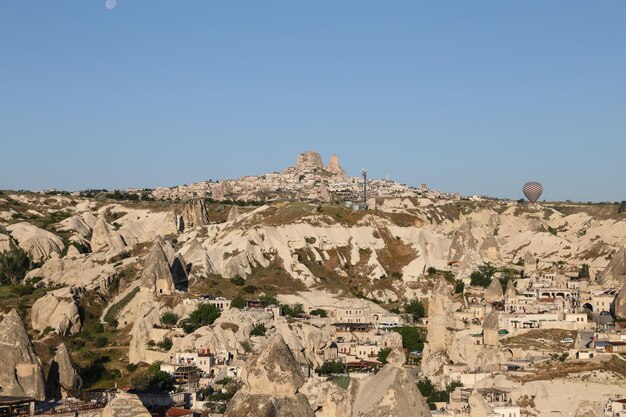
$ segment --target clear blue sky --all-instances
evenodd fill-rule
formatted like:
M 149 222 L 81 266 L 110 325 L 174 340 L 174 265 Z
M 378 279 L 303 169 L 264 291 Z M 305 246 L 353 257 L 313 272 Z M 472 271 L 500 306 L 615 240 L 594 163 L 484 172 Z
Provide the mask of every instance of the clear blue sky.
M 257 1 L 215 0 L 118 0 L 117 8 L 107 11 L 104 0 L 1 0 L 0 9 L 0 189 L 153 187 L 277 171 L 294 162 L 296 153 L 315 148 L 327 159 L 336 152 L 349 173 L 356 175 L 366 166 L 374 177 L 389 177 L 410 184 L 428 183 L 433 189 L 519 198 L 522 184 L 529 179 L 544 182 L 546 199 L 626 200 L 626 0 L 430 1 L 309 0 Z

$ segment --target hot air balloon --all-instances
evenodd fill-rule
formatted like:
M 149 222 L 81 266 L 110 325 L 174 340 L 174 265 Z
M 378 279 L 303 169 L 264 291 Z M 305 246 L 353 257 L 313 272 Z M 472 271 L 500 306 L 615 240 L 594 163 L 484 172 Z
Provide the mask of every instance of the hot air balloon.
M 543 191 L 543 185 L 537 182 L 527 182 L 523 187 L 523 193 L 532 204 L 534 204 L 538 201 L 541 196 Z

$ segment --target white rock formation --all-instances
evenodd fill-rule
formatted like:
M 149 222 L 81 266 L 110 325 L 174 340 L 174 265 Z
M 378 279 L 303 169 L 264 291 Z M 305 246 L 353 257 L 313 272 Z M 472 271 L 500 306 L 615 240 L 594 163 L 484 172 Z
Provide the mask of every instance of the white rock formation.
M 121 235 L 110 225 L 106 221 L 103 215 L 99 215 L 93 228 L 92 237 L 90 241 L 90 245 L 93 252 L 104 251 L 115 253 L 125 250 L 126 244 Z
M 150 412 L 145 408 L 140 399 L 136 395 L 122 392 L 116 395 L 116 397 L 110 401 L 102 411 L 101 417 L 151 417 Z
M 205 201 L 201 199 L 196 199 L 185 204 L 183 211 L 180 217 L 179 230 L 182 231 L 196 227 L 200 227 L 209 224 L 209 217 Z
M 333 155 L 330 159 L 328 165 L 326 166 L 326 170 L 335 175 L 336 175 L 343 177 L 347 177 L 346 173 L 342 168 L 339 161 L 339 157 L 337 155 Z
M 599 276 L 597 280 L 599 284 L 606 287 L 626 285 L 626 247 L 621 247 L 613 256 L 609 263 Z
M 498 278 L 493 278 L 490 284 L 485 291 L 484 297 L 485 301 L 489 304 L 496 302 L 502 302 L 504 299 L 504 294 L 502 286 Z
M 41 362 L 34 352 L 32 345 L 19 315 L 16 310 L 12 310 L 3 320 L 0 324 L 0 375 L 0 385 L 2 389 L 2 394 L 6 396 L 26 396 L 41 400 L 45 400 L 45 389 Z
M 250 416 L 263 417 L 314 417 L 315 415 L 305 396 L 298 392 L 304 384 L 305 379 L 301 369 L 288 347 L 281 337 L 277 336 L 268 343 L 257 357 L 253 358 L 247 365 L 242 374 L 244 386 L 232 399 L 224 417 L 246 417 Z
M 34 303 L 31 312 L 31 325 L 35 330 L 43 331 L 47 328 L 52 328 L 57 334 L 65 336 L 78 333 L 82 325 L 79 312 L 78 289 L 71 287 L 65 287 L 48 293 Z
M 37 227 L 26 222 L 21 222 L 5 227 L 11 236 L 18 244 L 20 248 L 29 253 L 33 261 L 37 262 L 48 259 L 54 253 L 61 254 L 64 248 L 64 243 L 59 237 L 48 231 Z
M 499 417 L 500 415 L 494 412 L 493 408 L 489 405 L 482 395 L 475 388 L 469 398 L 470 417 Z
M 71 394 L 73 390 L 80 389 L 82 385 L 82 380 L 76 369 L 75 365 L 64 343 L 57 348 L 57 351 L 51 363 L 47 378 L 46 385 L 49 398 L 58 399 L 64 398 Z
M 163 243 L 156 241 L 143 261 L 143 268 L 140 279 L 141 287 L 156 295 L 165 295 L 172 294 L 175 289 L 175 284 L 171 269 L 171 265 L 163 249 Z
M 389 416 L 400 417 L 421 417 L 432 416 L 428 405 L 417 387 L 417 381 L 411 371 L 402 367 L 405 360 L 404 352 L 400 349 L 395 349 L 389 355 L 388 359 L 389 363 L 375 375 L 363 380 L 353 379 L 350 384 L 348 398 L 352 417 L 385 417 Z

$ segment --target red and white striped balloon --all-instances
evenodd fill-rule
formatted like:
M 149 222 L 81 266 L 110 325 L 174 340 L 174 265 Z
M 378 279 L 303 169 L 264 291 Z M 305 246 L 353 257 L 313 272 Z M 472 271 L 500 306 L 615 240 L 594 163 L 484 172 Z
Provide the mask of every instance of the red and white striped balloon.
M 533 205 L 538 201 L 541 196 L 543 191 L 543 185 L 537 182 L 527 182 L 523 187 L 523 193 Z

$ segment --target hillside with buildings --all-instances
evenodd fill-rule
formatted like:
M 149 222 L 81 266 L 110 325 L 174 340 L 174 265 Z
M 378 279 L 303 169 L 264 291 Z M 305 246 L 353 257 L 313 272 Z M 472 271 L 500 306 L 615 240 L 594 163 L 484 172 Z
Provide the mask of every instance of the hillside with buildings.
M 373 416 L 384 415 L 527 416 L 621 415 L 626 396 L 626 321 L 626 215 L 615 205 L 552 204 L 530 205 L 518 202 L 475 199 L 384 181 L 369 181 L 367 204 L 362 201 L 363 178 L 346 176 L 335 157 L 325 166 L 317 153 L 300 154 L 296 165 L 276 174 L 174 188 L 118 193 L 34 193 L 3 191 L 0 195 L 0 381 L 3 411 L 35 408 L 38 413 L 113 415 L 125 404 L 137 412 L 172 416 L 194 413 L 233 416 L 248 415 L 257 404 L 266 416 Z

